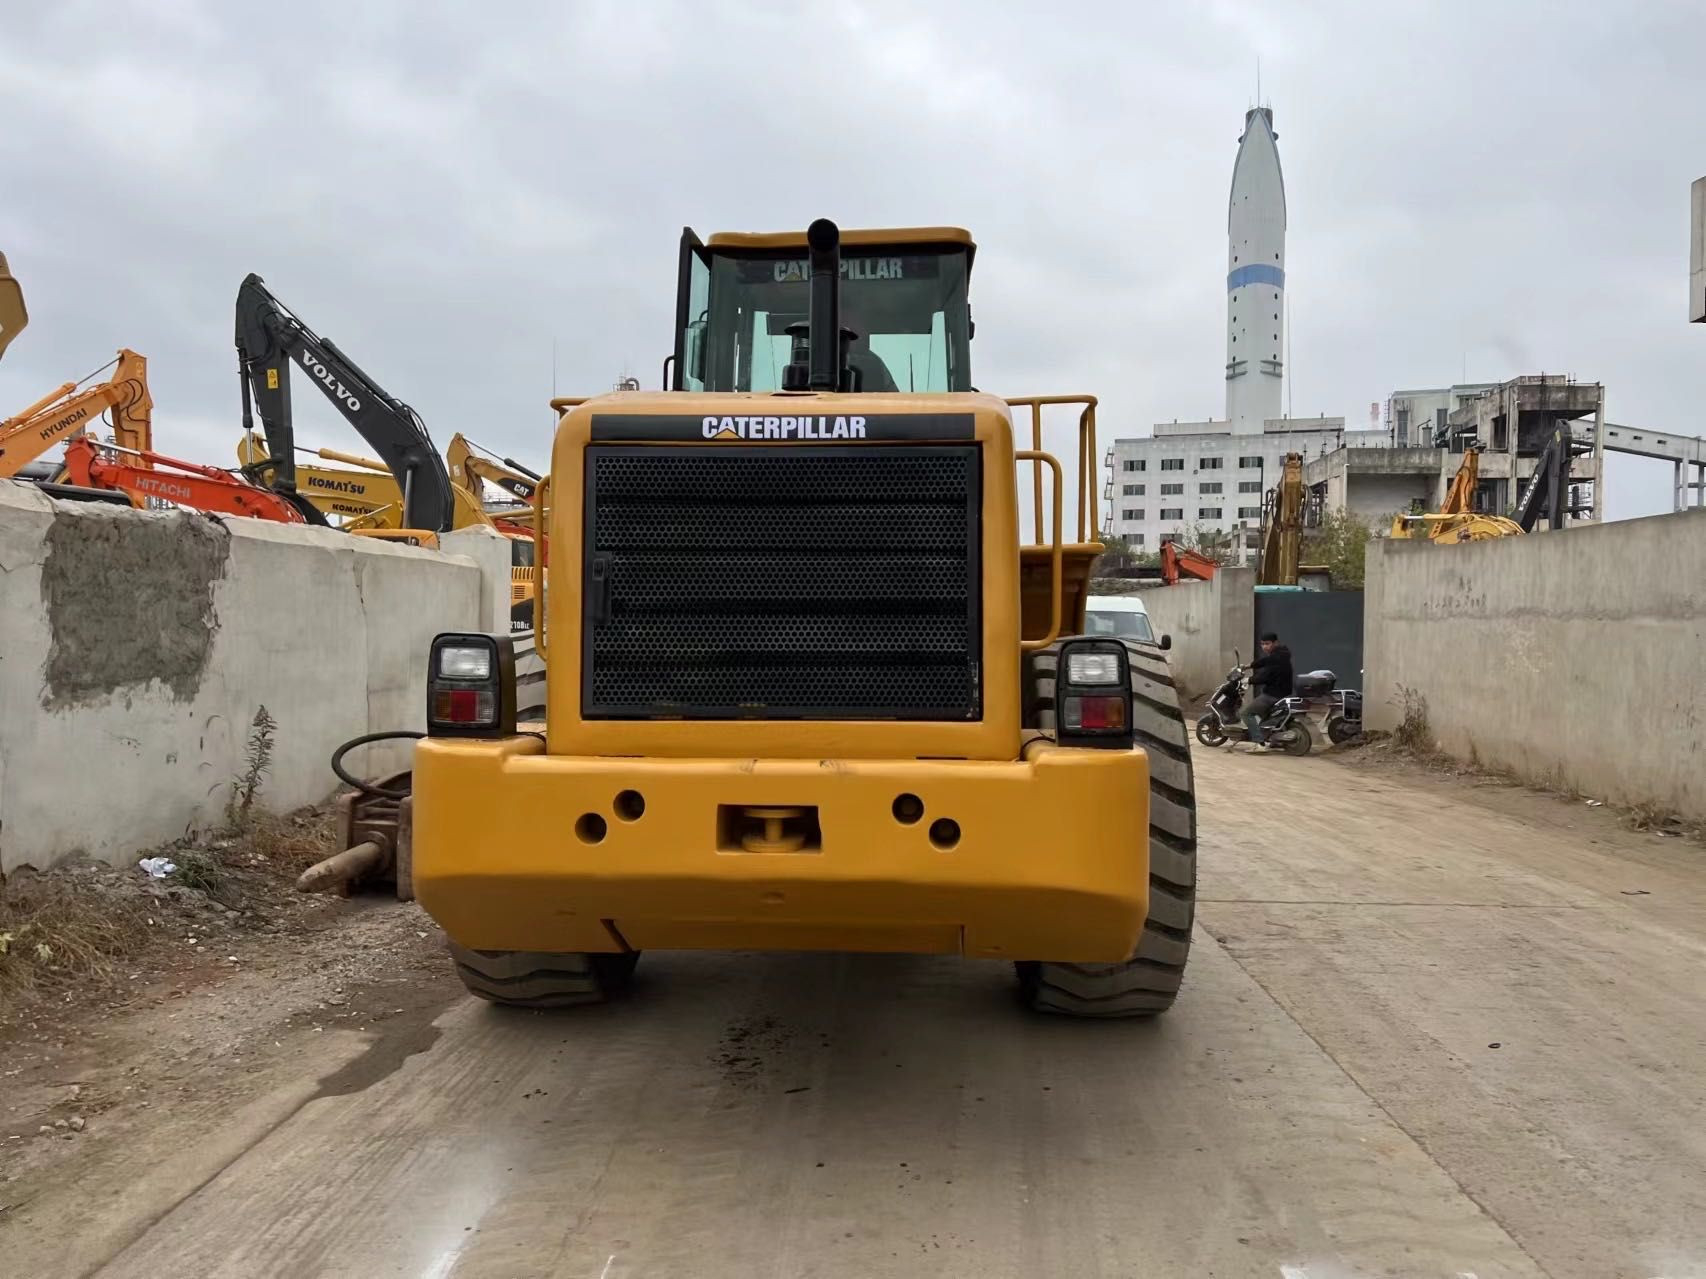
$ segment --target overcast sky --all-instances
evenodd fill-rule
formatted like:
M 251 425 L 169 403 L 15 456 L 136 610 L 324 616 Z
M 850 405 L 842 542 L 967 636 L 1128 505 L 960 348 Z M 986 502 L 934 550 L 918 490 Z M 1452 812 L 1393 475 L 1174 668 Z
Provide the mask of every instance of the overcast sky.
M 1394 389 L 1547 371 L 1605 382 L 1611 420 L 1682 433 L 1705 433 L 1706 327 L 1686 323 L 1689 183 L 1706 172 L 1706 117 L 1699 95 L 1706 6 L 1694 3 L 1246 4 L 1157 5 L 572 3 L 239 5 L 153 0 L 147 5 L 0 2 L 0 245 L 24 285 L 33 321 L 0 364 L 0 414 L 100 365 L 122 344 L 149 356 L 158 448 L 229 465 L 240 421 L 231 306 L 248 270 L 422 414 L 441 447 L 454 430 L 540 466 L 548 456 L 553 342 L 562 394 L 602 392 L 627 371 L 654 387 L 669 347 L 679 229 L 781 230 L 827 214 L 845 226 L 944 223 L 968 226 L 981 245 L 973 287 L 977 384 L 1012 395 L 1089 389 L 1103 397 L 1103 434 L 1147 434 L 1152 421 L 1222 415 L 1226 205 L 1236 139 L 1257 86 L 1273 107 L 1287 184 L 1292 406 L 1359 424 Z M 1669 464 L 1611 458 L 1607 514 L 1618 518 L 1670 509 Z M 299 377 L 298 432 L 305 443 L 360 447 L 342 419 Z

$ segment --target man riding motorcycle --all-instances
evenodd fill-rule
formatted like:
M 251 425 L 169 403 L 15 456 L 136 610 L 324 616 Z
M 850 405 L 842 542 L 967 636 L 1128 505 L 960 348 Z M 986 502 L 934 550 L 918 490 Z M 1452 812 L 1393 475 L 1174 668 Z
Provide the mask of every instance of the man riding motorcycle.
M 1266 632 L 1260 638 L 1261 655 L 1250 663 L 1252 698 L 1242 713 L 1253 751 L 1265 752 L 1271 749 L 1264 739 L 1262 721 L 1275 707 L 1280 700 L 1294 695 L 1294 676 L 1291 653 L 1274 632 Z

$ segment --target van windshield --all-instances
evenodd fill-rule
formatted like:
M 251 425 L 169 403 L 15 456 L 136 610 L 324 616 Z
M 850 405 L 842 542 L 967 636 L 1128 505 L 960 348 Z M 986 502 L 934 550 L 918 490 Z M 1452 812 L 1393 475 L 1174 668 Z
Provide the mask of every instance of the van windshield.
M 841 301 L 842 325 L 855 333 L 848 361 L 861 374 L 863 391 L 939 392 L 970 389 L 969 350 L 968 264 L 965 249 L 843 249 Z M 809 273 L 804 255 L 712 252 L 707 279 L 694 281 L 687 347 L 689 359 L 683 382 L 687 389 L 766 392 L 780 389 L 791 349 L 788 327 L 808 320 Z
M 1091 609 L 1086 612 L 1085 634 L 1090 635 L 1110 635 L 1131 638 L 1144 642 L 1153 642 L 1153 633 L 1147 614 L 1131 611 L 1097 610 Z

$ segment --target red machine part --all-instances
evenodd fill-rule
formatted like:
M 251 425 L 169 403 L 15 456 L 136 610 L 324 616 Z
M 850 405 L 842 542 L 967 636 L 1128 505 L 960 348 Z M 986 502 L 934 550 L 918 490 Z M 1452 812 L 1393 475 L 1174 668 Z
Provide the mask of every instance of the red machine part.
M 146 466 L 115 460 L 88 437 L 79 437 L 66 444 L 65 464 L 70 482 L 80 487 L 120 492 L 128 496 L 133 506 L 144 507 L 148 498 L 156 498 L 194 509 L 305 525 L 306 520 L 294 506 L 274 493 L 239 480 L 227 472 L 143 450 L 132 454 Z

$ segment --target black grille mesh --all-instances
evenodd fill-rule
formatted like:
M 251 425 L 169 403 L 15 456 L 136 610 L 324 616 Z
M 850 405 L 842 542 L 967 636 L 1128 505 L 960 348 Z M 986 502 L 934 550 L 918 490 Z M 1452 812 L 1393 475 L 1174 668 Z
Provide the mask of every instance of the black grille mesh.
M 978 719 L 979 715 L 978 454 L 975 446 L 878 447 L 594 446 L 587 453 L 583 715 L 595 717 Z

